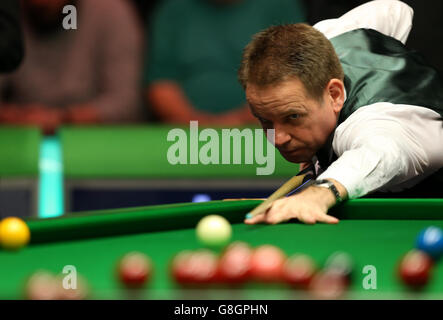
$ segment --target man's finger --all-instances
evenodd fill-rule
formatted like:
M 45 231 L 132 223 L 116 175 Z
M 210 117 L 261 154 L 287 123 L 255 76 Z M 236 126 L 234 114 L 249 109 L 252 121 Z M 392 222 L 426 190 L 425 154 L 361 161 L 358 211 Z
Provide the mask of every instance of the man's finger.
M 276 200 L 273 204 L 271 208 L 269 208 L 266 214 L 265 218 L 265 222 L 271 224 L 276 224 L 284 221 L 289 219 L 288 214 L 288 209 L 286 206 L 286 202 L 281 200 Z
M 269 224 L 276 224 L 284 221 L 286 215 L 284 211 L 280 210 L 280 211 L 273 210 L 268 212 L 265 218 L 265 222 Z
M 267 213 L 265 219 L 266 223 L 273 224 L 275 224 L 283 222 L 288 220 L 291 218 L 290 213 L 290 207 L 286 206 L 284 202 L 278 202 L 270 208 Z
M 281 207 L 284 203 L 280 199 L 273 202 L 270 208 L 267 209 L 266 212 L 260 214 L 252 218 L 249 218 L 248 216 L 249 214 L 246 215 L 246 218 L 245 223 L 249 224 L 253 224 L 266 221 L 267 215 L 268 215 L 270 211 L 275 210 Z
M 339 219 L 338 219 L 335 217 L 326 214 L 322 214 L 317 217 L 317 221 L 331 224 L 335 224 L 339 223 Z
M 249 216 L 247 215 L 245 220 L 243 221 L 247 224 L 255 224 L 260 223 L 264 221 L 265 221 L 266 215 L 266 213 L 260 213 L 262 214 L 258 214 L 258 215 L 251 218 L 247 217 Z
M 300 221 L 306 224 L 315 224 L 317 220 L 313 214 L 303 211 L 298 218 Z

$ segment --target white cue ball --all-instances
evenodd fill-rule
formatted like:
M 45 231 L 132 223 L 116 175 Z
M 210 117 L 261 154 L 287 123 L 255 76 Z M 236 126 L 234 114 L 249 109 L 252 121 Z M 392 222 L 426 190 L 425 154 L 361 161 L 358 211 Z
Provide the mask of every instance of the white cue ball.
M 196 234 L 198 239 L 203 245 L 211 247 L 220 247 L 227 244 L 230 240 L 232 235 L 232 228 L 228 220 L 221 216 L 217 215 L 208 215 L 200 220 L 196 228 Z

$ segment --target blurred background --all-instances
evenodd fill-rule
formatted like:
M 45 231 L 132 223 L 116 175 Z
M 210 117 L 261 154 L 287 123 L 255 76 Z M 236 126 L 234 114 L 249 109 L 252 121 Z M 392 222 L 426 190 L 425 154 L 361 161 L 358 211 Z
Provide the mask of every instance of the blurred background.
M 277 155 L 275 174 L 257 177 L 254 165 L 213 165 L 173 166 L 165 159 L 169 143 L 166 138 L 169 130 L 177 126 L 189 127 L 189 120 L 198 120 L 202 126 L 221 127 L 247 126 L 255 128 L 258 124 L 249 112 L 242 89 L 236 79 L 242 51 L 253 34 L 274 24 L 306 22 L 312 25 L 324 19 L 335 18 L 366 1 L 350 0 L 113 0 L 2 0 L 0 12 L 0 215 L 52 217 L 67 212 L 242 197 L 266 197 L 285 180 L 297 172 L 299 166 L 287 163 Z M 441 74 L 442 70 L 443 38 L 442 1 L 404 0 L 415 10 L 414 25 L 406 46 L 420 52 Z M 76 8 L 76 23 L 62 10 L 68 4 Z M 65 24 L 76 25 L 77 29 L 67 29 Z

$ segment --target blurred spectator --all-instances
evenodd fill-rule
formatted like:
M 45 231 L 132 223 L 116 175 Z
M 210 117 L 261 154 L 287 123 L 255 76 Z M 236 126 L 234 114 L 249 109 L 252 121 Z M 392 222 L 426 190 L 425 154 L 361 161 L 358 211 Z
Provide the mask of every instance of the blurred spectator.
M 139 73 L 141 61 L 142 39 L 136 15 L 127 0 L 22 0 L 23 10 L 26 56 L 22 65 L 15 73 L 1 79 L 3 101 L 0 111 L 0 120 L 4 123 L 17 124 L 38 125 L 47 133 L 52 133 L 62 123 L 82 124 L 127 122 L 137 118 L 139 102 Z M 62 13 L 63 6 L 71 4 L 77 8 L 78 18 L 76 30 L 63 30 L 62 22 L 66 15 Z
M 186 0 L 166 0 L 158 6 L 152 17 L 152 26 L 148 29 L 154 32 L 150 38 L 144 73 L 145 95 L 157 116 L 165 122 L 186 124 L 191 120 L 198 120 L 201 124 L 228 125 L 239 125 L 255 121 L 247 106 L 242 88 L 237 80 L 237 71 L 243 49 L 253 34 L 273 24 L 294 23 L 305 21 L 305 12 L 301 0 Z
M 20 23 L 20 8 L 18 0 L 2 0 L 0 3 L 0 72 L 9 72 L 18 67 L 23 57 L 23 38 Z

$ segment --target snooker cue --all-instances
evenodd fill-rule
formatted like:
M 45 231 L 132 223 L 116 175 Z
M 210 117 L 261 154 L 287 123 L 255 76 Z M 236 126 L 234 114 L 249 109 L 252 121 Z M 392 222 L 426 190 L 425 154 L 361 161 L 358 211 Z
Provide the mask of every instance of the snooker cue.
M 312 174 L 313 166 L 309 166 L 303 170 L 298 174 L 286 182 L 279 188 L 273 193 L 263 202 L 255 208 L 249 213 L 250 218 L 251 218 L 261 213 L 266 211 L 271 206 L 274 201 L 279 199 L 283 197 L 290 192 L 297 188 L 304 183 L 312 179 L 315 176 Z

